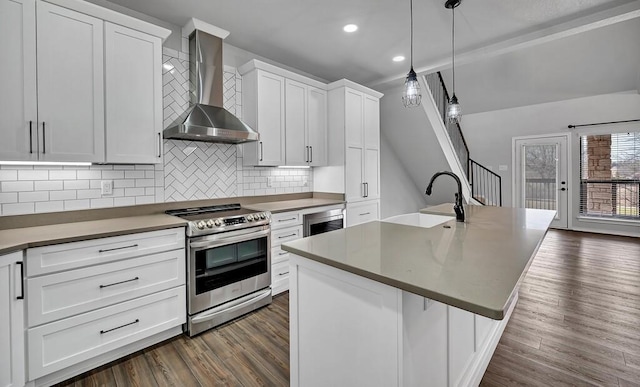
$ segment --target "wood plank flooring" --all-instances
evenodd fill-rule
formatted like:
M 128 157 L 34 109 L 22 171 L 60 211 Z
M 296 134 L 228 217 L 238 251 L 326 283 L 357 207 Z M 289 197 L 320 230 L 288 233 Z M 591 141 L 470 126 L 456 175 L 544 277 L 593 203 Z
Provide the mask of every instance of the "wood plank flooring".
M 552 230 L 547 235 L 523 282 L 518 303 L 480 386 L 599 386 L 640 387 L 640 239 Z M 271 305 L 235 321 L 191 339 L 183 336 L 172 339 L 60 384 L 60 386 L 287 386 L 289 382 L 288 293 L 276 297 Z

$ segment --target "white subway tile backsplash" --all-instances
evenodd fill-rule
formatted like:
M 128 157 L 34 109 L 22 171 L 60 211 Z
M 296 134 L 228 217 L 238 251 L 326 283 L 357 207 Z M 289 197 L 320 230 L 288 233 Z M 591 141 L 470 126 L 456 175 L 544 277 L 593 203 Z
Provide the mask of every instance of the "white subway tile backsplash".
M 48 180 L 49 178 L 49 171 L 47 170 L 21 170 L 19 171 L 18 172 L 18 180 Z
M 76 170 L 50 170 L 49 173 L 49 179 L 52 180 L 69 180 L 76 179 L 77 175 Z
M 2 204 L 2 215 L 11 215 L 30 214 L 35 212 L 35 207 L 34 203 L 17 203 L 13 204 Z
M 33 191 L 34 187 L 34 181 L 7 181 L 0 184 L 2 192 L 16 192 L 29 191 Z
M 243 146 L 172 140 L 164 140 L 164 163 L 151 165 L 31 166 L 0 166 L 0 215 L 10 215 L 119 206 L 187 200 L 300 192 L 312 191 L 312 174 L 310 169 L 281 169 L 270 167 L 243 167 Z M 171 63 L 174 71 L 163 71 L 164 121 L 166 127 L 189 106 L 188 59 L 186 54 L 164 49 L 163 61 Z M 241 77 L 233 68 L 226 66 L 224 70 L 224 107 L 241 118 Z M 101 196 L 101 180 L 113 180 L 113 195 Z M 267 187 L 268 177 L 274 177 L 271 187 Z M 308 183 L 303 186 L 303 178 Z
M 28 192 L 30 191 L 27 191 L 23 192 L 19 192 L 18 197 L 18 201 L 21 202 L 33 202 L 48 201 L 49 199 L 49 191 L 36 191 Z
M 34 183 L 34 187 L 36 191 L 46 191 L 59 190 L 63 190 L 63 181 L 52 181 L 48 180 L 50 181 L 35 181 Z

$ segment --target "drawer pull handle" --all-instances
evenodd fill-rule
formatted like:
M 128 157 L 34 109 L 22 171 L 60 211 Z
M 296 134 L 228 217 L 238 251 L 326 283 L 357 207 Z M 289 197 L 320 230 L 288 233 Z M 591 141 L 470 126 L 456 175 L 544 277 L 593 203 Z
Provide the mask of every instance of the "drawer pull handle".
M 289 271 L 285 271 L 287 272 L 279 273 L 278 276 L 283 276 L 289 274 Z
M 104 334 L 109 332 L 129 326 L 134 324 L 139 323 L 139 319 L 137 319 L 134 321 L 129 323 L 113 328 L 106 330 L 102 330 L 101 329 L 100 334 Z
M 366 213 L 361 213 L 360 216 L 368 215 L 371 213 L 369 212 L 364 212 Z
M 135 278 L 118 282 L 113 283 L 105 285 L 100 285 L 99 288 L 104 288 L 109 287 L 134 281 L 139 280 L 139 277 L 135 277 Z
M 282 236 L 278 236 L 279 239 L 287 238 L 290 237 L 295 236 L 298 234 L 296 233 L 292 233 L 294 234 L 290 234 Z
M 284 255 L 288 254 L 288 252 L 279 252 L 278 255 L 281 255 L 279 256 Z
M 279 219 L 278 222 L 282 222 L 287 221 L 297 220 L 297 217 L 293 217 L 295 218 L 281 219 Z
M 99 253 L 109 252 L 112 251 L 125 249 L 138 247 L 138 244 L 134 244 L 132 245 L 126 246 L 114 248 L 106 249 L 101 249 L 100 248 Z

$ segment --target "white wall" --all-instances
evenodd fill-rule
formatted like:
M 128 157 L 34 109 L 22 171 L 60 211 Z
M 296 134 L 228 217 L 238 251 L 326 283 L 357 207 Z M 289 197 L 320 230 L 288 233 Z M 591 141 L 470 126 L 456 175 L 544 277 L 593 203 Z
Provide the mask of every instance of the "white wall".
M 636 93 L 622 93 L 595 96 L 487 112 L 467 115 L 463 117 L 462 128 L 473 158 L 486 166 L 491 166 L 494 171 L 502 176 L 504 206 L 512 206 L 512 173 L 511 169 L 512 157 L 512 138 L 519 136 L 564 133 L 570 132 L 567 126 L 571 124 L 581 124 L 636 119 L 640 118 L 640 96 Z M 640 235 L 640 224 L 624 225 L 608 223 L 596 223 L 577 220 L 579 190 L 572 189 L 572 213 L 570 219 L 574 229 L 598 231 L 609 231 L 624 234 Z M 573 151 L 570 158 L 572 166 L 573 176 L 570 188 L 579 186 L 579 177 L 578 170 L 579 164 L 578 129 L 573 129 L 571 138 Z M 633 125 L 627 125 L 628 130 L 640 131 L 640 123 Z M 509 165 L 509 171 L 498 171 L 498 165 Z M 609 126 L 618 129 L 621 127 Z M 607 128 L 597 127 L 601 130 Z

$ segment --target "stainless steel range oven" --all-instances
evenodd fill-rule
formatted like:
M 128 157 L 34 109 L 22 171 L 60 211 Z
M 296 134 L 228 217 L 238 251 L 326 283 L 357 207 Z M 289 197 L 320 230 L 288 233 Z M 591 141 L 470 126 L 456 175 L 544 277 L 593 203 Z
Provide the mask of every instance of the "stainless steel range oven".
M 239 204 L 191 209 L 170 211 L 166 213 L 189 220 L 187 231 L 187 276 L 188 296 L 187 305 L 188 315 L 185 330 L 188 335 L 192 336 L 270 303 L 272 298 L 271 291 L 271 271 L 270 212 L 258 212 L 242 209 Z

